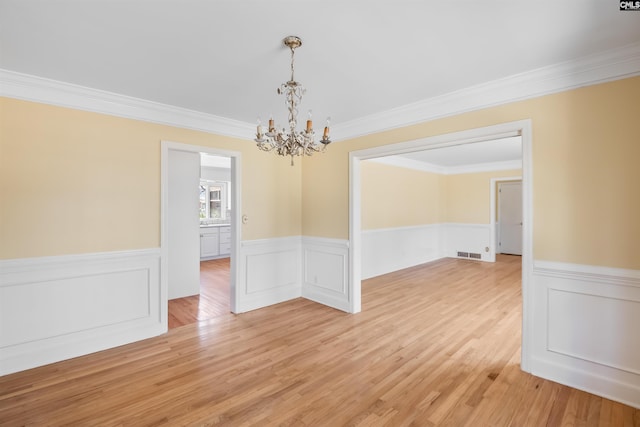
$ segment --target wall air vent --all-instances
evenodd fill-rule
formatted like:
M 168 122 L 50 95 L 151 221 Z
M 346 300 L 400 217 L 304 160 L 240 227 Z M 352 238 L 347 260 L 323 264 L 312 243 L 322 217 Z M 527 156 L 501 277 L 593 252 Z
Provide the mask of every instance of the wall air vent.
M 461 251 L 457 252 L 457 256 L 459 257 L 463 257 L 467 258 L 469 257 L 469 253 L 465 252 L 459 252 Z
M 469 253 L 469 258 L 476 259 L 481 259 L 481 254 L 477 253 Z

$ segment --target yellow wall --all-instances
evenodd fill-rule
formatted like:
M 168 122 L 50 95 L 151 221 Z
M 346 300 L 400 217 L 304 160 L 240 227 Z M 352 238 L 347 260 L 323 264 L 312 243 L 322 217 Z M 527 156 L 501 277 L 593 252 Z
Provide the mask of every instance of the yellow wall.
M 272 154 L 258 151 L 252 142 L 122 118 L 0 97 L 0 259 L 86 253 L 160 247 L 160 171 L 161 139 L 242 152 L 242 208 L 250 221 L 241 229 L 245 240 L 301 234 L 300 204 L 301 164 L 291 167 L 287 159 L 277 158 Z
M 372 229 L 409 226 L 425 224 L 432 224 L 444 222 L 445 208 L 444 175 L 393 166 L 365 160 L 361 165 L 361 196 L 362 228 L 366 230 Z
M 521 176 L 521 170 L 513 170 L 444 175 L 383 164 L 371 161 L 362 161 L 361 166 L 361 201 L 362 229 L 366 230 L 440 223 L 490 224 L 490 195 L 492 178 Z
M 160 139 L 240 151 L 243 157 L 243 212 L 249 216 L 249 223 L 242 228 L 244 240 L 304 234 L 302 235 L 348 239 L 348 153 L 352 151 L 523 119 L 533 120 L 533 258 L 640 270 L 637 243 L 640 239 L 640 178 L 640 139 L 636 122 L 640 114 L 640 76 L 440 119 L 332 144 L 326 153 L 299 161 L 292 169 L 286 159 L 258 151 L 250 141 L 11 99 L 0 99 L 0 255 L 1 259 L 158 247 L 160 236 Z
M 302 230 L 305 235 L 344 239 L 348 238 L 348 155 L 351 151 L 524 119 L 531 119 L 533 135 L 532 155 L 533 179 L 533 257 L 537 259 L 635 269 L 640 269 L 637 243 L 640 239 L 640 166 L 640 140 L 637 122 L 640 115 L 640 77 L 634 77 L 472 112 L 331 144 L 325 155 L 304 159 L 302 174 Z
M 500 171 L 473 173 L 450 175 L 446 175 L 446 201 L 447 211 L 446 222 L 455 223 L 482 224 L 491 224 L 491 200 L 490 196 L 491 190 L 491 178 L 508 177 L 521 176 L 522 172 L 519 170 Z

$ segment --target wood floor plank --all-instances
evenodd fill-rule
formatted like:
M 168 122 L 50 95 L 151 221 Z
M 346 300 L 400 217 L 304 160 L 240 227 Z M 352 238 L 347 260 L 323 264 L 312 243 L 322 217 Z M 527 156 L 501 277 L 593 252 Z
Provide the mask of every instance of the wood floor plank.
M 226 315 L 230 313 L 230 258 L 222 258 L 200 262 L 200 294 L 198 295 L 170 300 L 168 304 L 168 328 L 170 329 L 207 320 L 220 315 Z
M 450 259 L 445 259 L 363 281 L 362 312 L 353 316 L 301 298 L 239 315 L 230 314 L 227 306 L 213 300 L 225 297 L 225 290 L 211 291 L 210 296 L 174 303 L 173 328 L 163 336 L 19 373 L 0 377 L 0 426 L 158 426 L 162 425 L 257 426 L 548 426 L 565 425 L 606 426 L 639 426 L 640 410 L 528 375 L 519 369 L 521 314 L 520 257 L 501 256 L 496 264 Z M 211 264 L 204 269 L 203 280 L 213 284 L 229 279 L 215 271 L 216 267 L 228 271 L 228 263 Z

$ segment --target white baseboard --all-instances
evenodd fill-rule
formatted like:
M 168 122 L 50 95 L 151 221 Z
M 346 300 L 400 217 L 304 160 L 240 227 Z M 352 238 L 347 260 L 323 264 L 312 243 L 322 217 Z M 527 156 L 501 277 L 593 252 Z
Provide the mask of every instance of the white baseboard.
M 11 373 L 133 342 L 166 332 L 166 311 L 161 308 L 160 263 L 160 249 L 144 250 L 8 260 L 0 261 L 0 375 Z
M 302 237 L 302 296 L 316 302 L 344 311 L 349 312 L 350 308 L 348 269 L 349 245 L 348 241 L 344 240 L 309 237 Z
M 640 408 L 640 335 L 637 328 L 640 323 L 640 271 L 543 261 L 535 261 L 532 278 L 534 311 L 532 373 L 536 375 L 639 408 Z

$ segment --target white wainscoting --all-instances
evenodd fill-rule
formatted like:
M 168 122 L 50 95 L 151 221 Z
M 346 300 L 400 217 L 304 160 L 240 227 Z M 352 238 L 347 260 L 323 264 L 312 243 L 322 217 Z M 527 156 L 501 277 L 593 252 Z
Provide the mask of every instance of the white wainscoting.
M 442 223 L 445 248 L 443 252 L 445 257 L 459 258 L 457 252 L 462 252 L 480 254 L 480 261 L 492 261 L 491 225 L 488 224 Z
M 292 237 L 266 239 L 247 241 L 242 241 L 240 254 L 241 260 L 240 276 L 237 285 L 238 313 L 249 311 L 295 298 L 301 296 L 300 278 L 302 277 L 301 268 L 301 245 L 300 236 Z
M 344 240 L 309 237 L 302 237 L 302 296 L 313 301 L 347 312 L 350 310 L 348 272 L 349 241 Z
M 440 223 L 416 226 L 378 229 L 362 231 L 362 257 L 362 280 L 438 259 L 444 256 L 443 250 L 444 242 L 443 228 Z
M 161 306 L 160 265 L 160 249 L 21 259 L 0 261 L 0 375 L 7 374 L 133 342 L 166 332 L 166 312 Z
M 446 257 L 458 258 L 457 251 L 480 254 L 480 261 L 492 262 L 491 237 L 491 224 L 441 223 L 407 227 L 388 228 L 362 231 L 362 280 Z M 487 253 L 486 248 L 490 249 Z
M 640 408 L 640 306 L 640 271 L 618 269 L 541 261 L 535 261 L 533 272 L 534 341 L 533 345 L 532 374 L 545 378 Z

